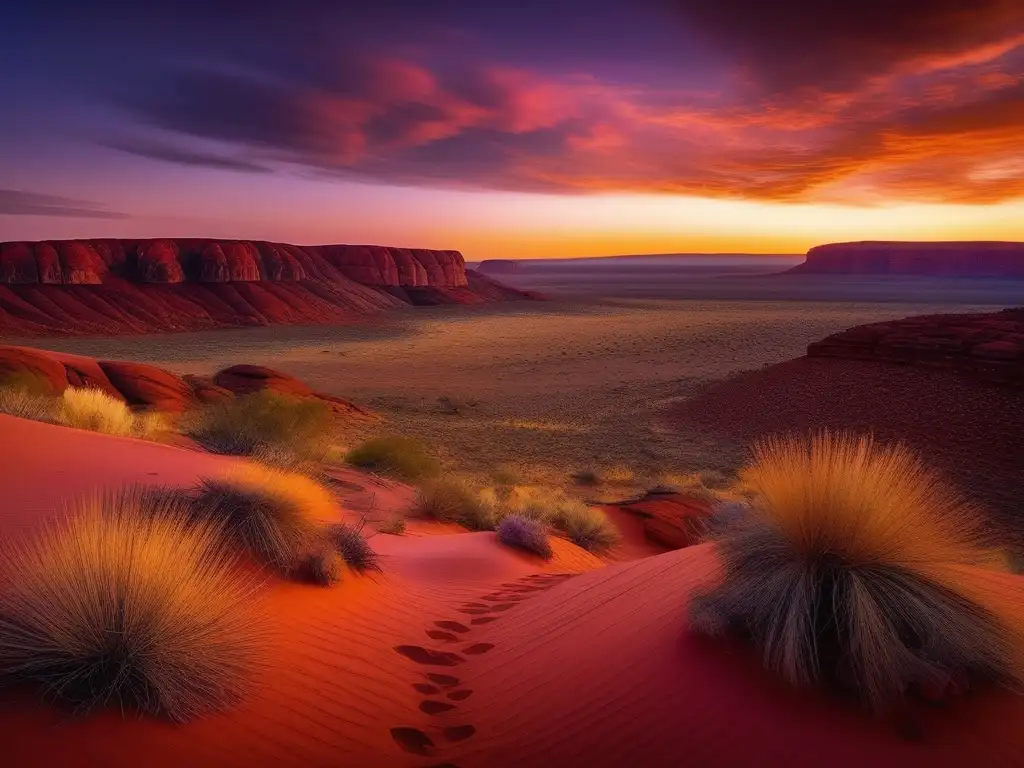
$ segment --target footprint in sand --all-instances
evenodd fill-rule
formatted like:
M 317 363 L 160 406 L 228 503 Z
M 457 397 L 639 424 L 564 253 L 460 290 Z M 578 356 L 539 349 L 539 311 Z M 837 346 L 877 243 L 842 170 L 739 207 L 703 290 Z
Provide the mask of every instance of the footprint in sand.
M 463 649 L 463 653 L 471 655 L 477 655 L 485 653 L 494 648 L 494 644 L 488 643 L 477 643 Z
M 446 728 L 441 732 L 448 741 L 456 742 L 466 740 L 475 734 L 476 730 L 475 726 L 469 725 L 464 725 Z
M 453 691 L 447 694 L 447 698 L 454 701 L 463 701 L 472 695 L 473 691 L 469 689 L 463 689 L 461 690 Z
M 469 615 L 482 615 L 490 612 L 490 608 L 486 607 L 481 608 L 464 608 L 458 609 L 460 612 Z
M 454 666 L 463 662 L 465 660 L 456 654 L 428 649 L 420 646 L 403 645 L 393 648 L 396 652 L 420 664 L 438 666 Z
M 482 625 L 490 623 L 496 621 L 501 617 L 487 616 L 480 616 L 482 617 L 473 618 L 470 623 L 473 625 Z
M 441 689 L 435 686 L 425 683 L 415 683 L 411 686 L 418 692 L 427 695 L 432 695 L 440 693 Z
M 457 635 L 451 633 L 438 630 L 426 630 L 426 635 L 432 639 L 448 642 L 454 642 L 459 639 Z
M 453 676 L 436 673 L 428 673 L 427 676 L 429 680 L 444 688 L 453 687 L 459 685 L 460 679 Z
M 434 749 L 434 744 L 430 737 L 422 731 L 418 729 L 409 727 L 397 727 L 390 729 L 391 736 L 400 747 L 407 752 L 419 755 L 428 755 L 432 753 Z
M 420 710 L 429 715 L 435 715 L 455 709 L 455 705 L 443 702 L 432 700 L 423 700 L 419 706 Z
M 454 621 L 435 621 L 434 625 L 443 629 L 461 633 L 469 632 L 471 629 L 462 624 Z

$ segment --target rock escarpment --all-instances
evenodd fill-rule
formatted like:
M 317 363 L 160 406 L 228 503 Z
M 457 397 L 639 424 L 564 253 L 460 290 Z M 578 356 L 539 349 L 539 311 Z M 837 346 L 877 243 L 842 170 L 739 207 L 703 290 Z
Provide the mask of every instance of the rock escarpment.
M 992 313 L 920 316 L 859 326 L 835 334 L 808 346 L 808 356 L 870 360 L 924 367 L 944 368 L 959 371 L 984 381 L 1024 387 L 1024 307 Z
M 265 389 L 269 389 L 297 398 L 316 398 L 326 403 L 335 414 L 356 421 L 374 421 L 377 416 L 345 399 L 317 392 L 292 376 L 262 366 L 236 365 L 220 371 L 210 378 L 193 375 L 179 376 L 156 366 L 135 362 L 98 360 L 83 356 L 52 352 L 26 347 L 0 346 L 0 383 L 12 377 L 22 382 L 28 377 L 46 385 L 52 394 L 59 394 L 69 387 L 99 389 L 133 407 L 150 410 L 178 413 L 203 404 L 245 395 Z
M 0 333 L 30 335 L 67 334 L 113 334 L 196 330 L 222 327 L 284 323 L 328 323 L 408 304 L 473 303 L 527 298 L 531 295 L 501 285 L 467 270 L 460 252 L 354 245 L 300 246 L 268 242 L 197 239 L 105 240 L 0 243 Z
M 1024 279 L 1024 243 L 1004 242 L 855 242 L 822 245 L 809 250 L 804 262 L 786 273 L 878 275 L 905 275 L 1007 279 Z

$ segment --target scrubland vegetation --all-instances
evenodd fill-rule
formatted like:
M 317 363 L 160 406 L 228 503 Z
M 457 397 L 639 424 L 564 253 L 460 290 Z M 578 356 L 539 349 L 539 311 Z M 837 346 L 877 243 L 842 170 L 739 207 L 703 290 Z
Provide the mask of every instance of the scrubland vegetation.
M 618 541 L 619 535 L 615 526 L 601 510 L 572 497 L 558 489 L 542 487 L 516 486 L 491 486 L 476 490 L 461 479 L 445 477 L 425 485 L 420 489 L 417 508 L 422 516 L 444 522 L 456 523 L 470 530 L 478 531 L 498 529 L 503 521 L 512 516 L 535 523 L 542 530 L 551 529 L 591 552 L 602 554 L 607 553 Z
M 741 479 L 754 493 L 752 506 L 723 529 L 716 542 L 725 567 L 722 583 L 694 599 L 691 608 L 693 628 L 712 635 L 733 631 L 746 635 L 759 651 L 767 668 L 796 686 L 822 685 L 849 693 L 874 710 L 885 710 L 909 692 L 941 692 L 972 680 L 1019 686 L 1024 680 L 1021 663 L 1024 633 L 1003 599 L 986 588 L 985 573 L 1006 568 L 1005 560 L 988 536 L 980 511 L 965 501 L 905 447 L 879 445 L 868 437 L 822 433 L 810 439 L 771 439 L 759 443 Z
M 259 617 L 253 609 L 253 580 L 237 571 L 234 555 L 214 524 L 195 522 L 184 504 L 131 489 L 91 497 L 80 503 L 65 520 L 47 527 L 35 538 L 8 542 L 4 556 L 9 580 L 0 594 L 0 668 L 8 681 L 39 685 L 44 694 L 81 711 L 109 703 L 181 721 L 232 705 L 246 689 L 260 650 Z
M 47 381 L 28 375 L 6 377 L 0 384 L 0 413 L 13 416 L 108 434 L 150 440 L 161 440 L 170 433 L 170 422 L 164 414 L 136 412 L 122 401 L 98 389 L 69 387 L 60 394 L 54 394 Z
M 440 464 L 422 443 L 412 438 L 401 436 L 385 436 L 372 438 L 349 452 L 345 461 L 354 466 L 409 481 L 422 481 L 436 476 L 440 471 Z
M 329 407 L 321 401 L 311 398 L 296 398 L 269 390 L 261 391 L 209 404 L 188 415 L 183 421 L 184 431 L 204 448 L 217 453 L 258 457 L 261 461 L 290 469 L 321 460 L 327 455 L 334 426 L 334 417 Z

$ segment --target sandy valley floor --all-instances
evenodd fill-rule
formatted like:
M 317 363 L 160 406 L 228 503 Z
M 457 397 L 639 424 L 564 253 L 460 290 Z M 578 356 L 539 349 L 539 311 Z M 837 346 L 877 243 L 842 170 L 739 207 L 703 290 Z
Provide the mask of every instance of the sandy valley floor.
M 370 405 L 388 418 L 383 430 L 414 435 L 431 442 L 454 469 L 484 474 L 503 468 L 524 479 L 564 482 L 570 473 L 589 467 L 630 469 L 644 482 L 655 482 L 659 474 L 731 468 L 741 459 L 742 446 L 662 426 L 665 407 L 698 391 L 705 383 L 802 355 L 808 342 L 851 325 L 920 313 L 983 311 L 992 307 L 894 303 L 622 300 L 494 306 L 482 308 L 419 308 L 345 327 L 272 327 L 120 339 L 32 340 L 38 346 L 102 357 L 153 362 L 180 373 L 210 373 L 228 364 L 243 362 L 266 365 L 298 376 L 316 388 Z M 364 436 L 353 434 L 341 439 L 355 442 Z

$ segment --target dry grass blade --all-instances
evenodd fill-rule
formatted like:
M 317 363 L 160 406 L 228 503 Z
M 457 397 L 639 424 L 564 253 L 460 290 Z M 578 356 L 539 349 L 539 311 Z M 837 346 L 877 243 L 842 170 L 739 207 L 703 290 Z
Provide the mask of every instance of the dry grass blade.
M 181 721 L 234 705 L 245 692 L 259 659 L 262 637 L 253 607 L 254 585 L 236 566 L 215 526 L 193 523 L 185 505 L 130 489 L 99 494 L 80 503 L 66 519 L 45 528 L 38 536 L 10 543 L 5 554 L 5 573 L 11 577 L 0 595 L 0 673 L 7 681 L 35 683 L 49 696 L 83 710 L 110 703 Z

